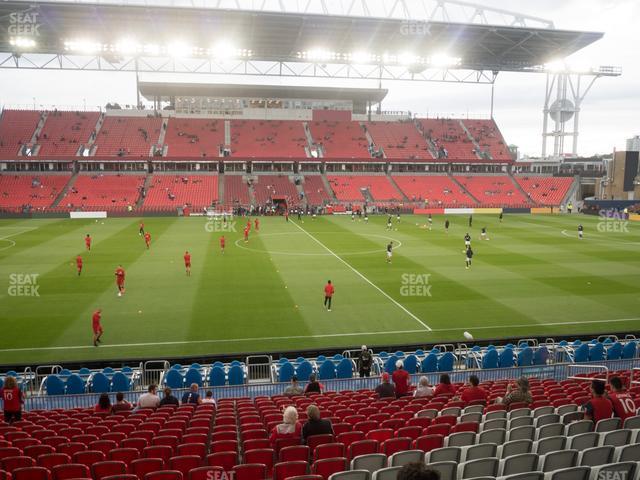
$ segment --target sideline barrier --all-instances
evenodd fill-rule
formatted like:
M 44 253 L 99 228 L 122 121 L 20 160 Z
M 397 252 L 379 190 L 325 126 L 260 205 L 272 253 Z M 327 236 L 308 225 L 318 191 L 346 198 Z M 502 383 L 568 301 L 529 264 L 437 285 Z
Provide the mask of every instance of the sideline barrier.
M 629 214 L 628 218 L 632 221 L 640 221 L 640 214 Z
M 528 214 L 532 213 L 532 209 L 530 208 L 505 208 L 501 209 L 503 213 L 514 214 Z M 501 212 L 496 212 L 499 213 Z
M 413 214 L 420 215 L 436 214 L 437 215 L 446 213 L 444 208 L 418 208 L 413 210 Z
M 88 219 L 107 218 L 107 211 L 70 211 L 69 215 L 71 219 Z
M 495 369 L 479 369 L 459 370 L 448 372 L 452 383 L 466 382 L 470 374 L 475 374 L 481 381 L 494 381 L 512 379 L 522 376 L 561 381 L 568 378 L 572 373 L 575 363 L 564 363 L 544 366 L 531 366 Z M 53 396 L 41 395 L 32 396 L 25 399 L 25 410 L 43 409 L 48 410 L 58 408 L 90 408 L 96 405 L 100 394 L 91 394 Z M 270 396 L 282 394 L 290 383 L 267 383 L 205 388 L 200 388 L 201 396 L 208 390 L 212 390 L 214 399 L 243 397 L 248 398 L 254 398 L 258 396 Z M 380 376 L 366 378 L 334 379 L 321 381 L 327 391 L 334 391 L 368 389 L 374 389 L 380 382 Z M 640 358 L 635 359 L 604 361 L 579 364 L 584 368 L 606 367 L 609 371 L 640 369 Z M 426 376 L 430 384 L 434 385 L 438 383 L 441 372 L 410 375 L 412 384 L 416 385 L 421 376 Z M 124 392 L 125 399 L 135 403 L 143 391 Z M 181 398 L 186 389 L 174 389 L 173 393 L 177 398 Z M 113 404 L 116 392 L 113 392 L 109 394 Z M 301 381 L 301 386 L 306 386 Z
M 530 213 L 533 214 L 553 214 L 555 210 L 551 207 L 536 207 L 530 209 Z M 556 213 L 560 210 L 558 209 L 557 208 L 555 213 Z

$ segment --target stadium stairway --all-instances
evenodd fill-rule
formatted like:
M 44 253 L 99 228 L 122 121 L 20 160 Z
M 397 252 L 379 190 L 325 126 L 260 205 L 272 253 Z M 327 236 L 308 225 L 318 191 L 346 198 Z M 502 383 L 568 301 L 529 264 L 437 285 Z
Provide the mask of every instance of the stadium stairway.
M 76 172 L 71 177 L 64 187 L 60 192 L 52 204 L 50 208 L 55 208 L 59 206 L 60 203 L 65 197 L 70 188 L 72 188 L 79 174 L 80 173 Z
M 580 186 L 580 177 L 575 175 L 574 180 L 572 185 L 567 192 L 560 205 L 565 205 L 571 202 L 575 202 L 578 198 L 578 194 Z
M 249 197 L 251 205 L 257 205 L 255 190 L 253 184 L 252 184 L 248 186 L 248 189 Z
M 511 172 L 507 173 L 511 181 L 514 186 L 527 200 L 527 202 L 533 205 L 534 205 L 538 204 L 527 194 L 520 184 L 516 181 Z
M 147 173 L 147 174 L 144 181 L 143 187 L 145 192 L 146 192 L 144 196 L 140 195 L 135 205 L 135 209 L 137 210 L 141 209 L 146 198 L 146 193 L 148 193 L 152 182 L 153 175 L 149 173 Z
M 307 205 L 308 205 L 306 196 L 304 193 L 304 189 L 303 184 L 304 183 L 300 182 L 298 183 L 294 183 L 297 193 L 298 191 L 299 206 L 303 208 L 304 209 L 306 209 Z
M 378 147 L 375 143 L 373 138 L 370 133 L 368 129 L 366 129 L 364 133 L 365 133 L 365 138 L 367 139 L 368 145 L 373 145 L 374 149 L 374 151 L 378 151 Z M 363 124 L 360 122 L 359 124 L 361 128 Z M 383 151 L 383 156 L 384 154 L 384 149 Z M 371 153 L 370 151 L 370 155 L 371 157 Z
M 45 124 L 48 117 L 48 112 L 42 112 L 39 120 L 35 130 L 34 131 L 31 139 L 30 142 L 32 145 L 36 145 L 41 134 Z M 33 153 L 37 154 L 37 151 Z M 39 149 L 39 145 L 37 148 Z
M 105 114 L 101 113 L 98 118 L 94 131 L 95 131 L 95 136 L 90 136 L 88 140 L 85 145 L 90 151 L 90 155 L 93 155 L 95 142 L 98 135 L 99 134 L 103 124 L 104 124 Z
M 330 196 L 331 200 L 333 203 L 337 203 L 337 199 L 333 190 L 327 178 L 325 173 L 323 173 L 320 175 L 326 191 Z
M 311 157 L 310 153 L 312 149 L 313 144 L 314 144 L 312 135 L 311 134 L 308 123 L 307 122 L 303 122 L 303 129 L 305 133 L 305 137 L 307 141 L 307 147 L 306 149 L 307 153 L 307 157 Z M 322 150 L 318 148 L 319 156 L 322 156 L 321 151 Z
M 461 119 L 459 122 L 460 126 L 474 146 L 476 150 L 476 155 L 480 160 L 483 156 L 479 153 L 484 151 L 483 150 Z M 489 159 L 494 160 L 489 149 L 485 152 Z
M 434 144 L 432 140 L 427 136 L 424 130 L 424 125 L 416 119 L 414 119 L 414 124 L 417 129 L 425 140 L 428 147 L 429 152 L 434 159 L 438 159 L 437 149 Z
M 161 125 L 159 138 L 157 144 L 163 146 L 163 155 L 166 155 L 167 150 L 167 146 L 165 144 L 166 133 L 167 131 L 169 119 L 168 118 L 164 118 Z
M 404 193 L 399 187 L 395 181 L 389 173 L 387 171 L 386 175 L 389 181 L 389 182 L 396 191 L 402 200 L 403 201 L 407 202 L 408 200 L 407 196 Z
M 451 172 L 446 173 L 456 185 L 469 197 L 477 204 L 480 204 L 479 200 L 471 194 L 471 193 L 464 185 L 459 182 Z
M 220 173 L 218 179 L 218 196 L 219 202 L 224 202 L 225 184 L 225 177 L 224 173 Z

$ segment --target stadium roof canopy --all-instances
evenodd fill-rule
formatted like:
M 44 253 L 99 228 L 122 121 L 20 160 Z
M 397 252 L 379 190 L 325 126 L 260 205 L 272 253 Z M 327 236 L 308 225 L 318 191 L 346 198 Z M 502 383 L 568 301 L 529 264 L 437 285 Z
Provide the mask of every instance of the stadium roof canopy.
M 391 78 L 383 70 L 398 69 L 413 75 L 435 67 L 461 70 L 512 71 L 538 71 L 549 61 L 568 56 L 601 38 L 603 33 L 555 29 L 551 21 L 488 9 L 451 21 L 449 15 L 413 16 L 407 8 L 408 3 L 425 5 L 431 1 L 396 0 L 397 10 L 388 10 L 385 18 L 361 9 L 356 16 L 342 8 L 340 15 L 329 14 L 324 0 L 303 3 L 325 6 L 318 11 L 254 10 L 239 8 L 206 8 L 207 0 L 181 5 L 172 0 L 154 6 L 105 1 L 69 3 L 54 1 L 32 3 L 18 0 L 0 3 L 0 51 L 12 54 L 13 65 L 0 57 L 0 67 L 44 68 L 34 59 L 32 67 L 21 60 L 23 56 L 41 54 L 59 56 L 54 65 L 46 64 L 45 68 L 65 68 L 60 56 L 74 55 L 94 58 L 97 63 L 70 62 L 67 69 L 133 70 L 146 71 L 179 71 L 175 64 L 176 57 L 201 62 L 200 68 L 184 68 L 189 73 L 215 73 L 220 63 L 236 60 L 243 62 L 242 72 L 226 69 L 223 73 L 252 74 L 247 62 L 273 62 L 293 64 L 334 65 L 359 66 L 358 78 Z M 512 20 L 490 23 L 489 13 L 511 16 Z M 448 0 L 431 3 L 468 7 L 474 5 Z M 375 4 L 371 2 L 351 0 L 350 5 Z M 256 67 L 256 74 L 274 74 Z M 338 76 L 318 74 L 315 68 L 312 76 Z M 279 70 L 278 75 L 297 74 Z M 391 3 L 386 0 L 378 0 L 379 5 Z M 220 6 L 226 3 L 219 0 L 213 4 Z M 237 0 L 235 5 L 241 7 L 243 2 Z

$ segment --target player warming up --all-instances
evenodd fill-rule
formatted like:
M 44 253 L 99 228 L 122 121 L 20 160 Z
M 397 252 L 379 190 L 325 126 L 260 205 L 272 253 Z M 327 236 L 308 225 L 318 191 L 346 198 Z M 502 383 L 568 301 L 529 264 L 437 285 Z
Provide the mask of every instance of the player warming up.
M 150 247 L 151 240 L 151 236 L 149 232 L 145 232 L 144 235 L 144 239 L 146 246 L 147 249 L 151 248 Z
M 258 218 L 256 218 L 254 222 L 256 232 L 260 231 L 259 230 L 259 223 L 260 223 Z
M 98 343 L 101 343 L 101 337 L 103 333 L 103 329 L 100 322 L 101 320 L 101 309 L 97 309 L 93 314 L 92 318 L 93 340 L 93 344 L 96 348 L 98 345 Z
M 386 259 L 387 263 L 391 264 L 392 259 L 393 251 L 392 253 L 393 246 L 393 242 L 389 242 L 386 248 Z
M 464 268 L 468 269 L 471 267 L 472 259 L 474 253 L 471 248 L 470 245 L 466 250 L 465 257 L 466 267 Z
M 90 235 L 91 234 L 86 234 L 85 238 L 85 242 L 86 250 L 89 251 L 91 250 L 91 245 L 92 239 Z
M 468 224 L 470 228 L 472 227 L 473 219 L 471 214 L 469 217 Z
M 481 240 L 489 240 L 488 236 L 487 235 L 487 231 L 486 227 L 483 227 L 481 231 Z
M 445 222 L 445 233 L 448 233 L 450 223 L 448 219 Z
M 245 227 L 244 232 L 244 242 L 247 243 L 248 243 L 249 237 L 249 227 Z
M 124 295 L 125 293 L 125 271 L 120 264 L 117 268 L 115 271 L 116 283 L 118 290 L 118 296 L 120 297 Z
M 187 276 L 191 276 L 191 254 L 187 251 L 186 250 L 183 259 L 184 257 L 184 262 Z
M 579 239 L 583 239 L 583 227 L 580 223 L 578 226 L 578 233 Z
M 332 284 L 331 280 L 328 280 L 328 281 L 324 288 L 325 297 L 324 298 L 324 305 L 330 313 L 331 310 L 332 302 L 332 297 L 334 293 L 334 287 Z
M 392 217 L 390 214 L 388 217 L 386 229 L 388 230 L 392 230 Z
M 466 233 L 464 238 L 465 246 L 465 250 L 469 248 L 471 245 L 471 236 L 468 234 L 470 233 Z
M 81 256 L 79 254 L 76 258 L 77 274 L 79 276 L 80 276 L 82 271 L 83 265 L 83 260 Z
M 139 235 L 142 236 L 143 236 L 145 232 L 144 229 L 144 223 L 142 222 L 140 222 L 139 227 Z
M 226 241 L 224 235 L 222 235 L 219 240 L 219 242 L 222 255 L 223 254 L 225 253 L 225 247 Z
M 432 216 L 433 215 L 429 214 L 428 219 L 428 230 L 431 231 L 432 229 L 432 225 L 433 221 Z

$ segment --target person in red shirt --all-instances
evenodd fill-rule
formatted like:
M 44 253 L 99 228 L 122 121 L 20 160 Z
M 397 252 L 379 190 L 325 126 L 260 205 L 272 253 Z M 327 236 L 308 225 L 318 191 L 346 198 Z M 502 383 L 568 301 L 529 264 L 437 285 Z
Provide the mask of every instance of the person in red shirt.
M 247 227 L 245 227 L 244 232 L 244 242 L 246 243 L 248 242 L 249 232 L 249 228 Z
M 145 232 L 144 229 L 144 223 L 142 222 L 140 222 L 139 227 L 139 235 L 143 236 Z
M 399 398 L 407 395 L 409 391 L 409 388 L 411 381 L 409 373 L 403 369 L 403 363 L 400 359 L 396 363 L 396 370 L 392 374 L 392 379 L 395 386 L 396 397 Z
M 612 404 L 615 416 L 620 418 L 621 426 L 623 426 L 626 419 L 636 415 L 637 407 L 632 397 L 625 389 L 621 379 L 617 376 L 615 376 L 610 378 L 609 382 L 612 390 L 608 397 Z
M 254 222 L 255 226 L 255 230 L 258 231 L 259 231 L 259 220 L 257 217 Z
M 144 232 L 144 239 L 147 249 L 151 248 L 150 247 L 151 237 L 150 233 L 146 232 L 145 234 Z
M 328 281 L 324 288 L 325 297 L 324 301 L 324 305 L 330 313 L 331 309 L 332 301 L 332 297 L 335 291 L 333 286 L 331 280 L 328 280 Z
M 451 396 L 455 395 L 456 391 L 456 387 L 451 383 L 450 378 L 448 374 L 442 374 L 440 377 L 440 382 L 437 386 L 434 392 L 434 397 L 441 395 L 446 395 Z
M 78 275 L 79 277 L 81 275 L 83 264 L 83 260 L 81 256 L 79 254 L 76 258 L 76 262 Z
M 118 296 L 120 296 L 124 295 L 125 291 L 125 272 L 121 265 L 119 265 L 115 272 L 117 288 L 118 288 Z
M 92 319 L 93 339 L 93 343 L 96 348 L 100 342 L 101 344 L 101 338 L 103 331 L 101 324 L 101 309 L 97 309 L 93 314 Z
M 86 250 L 90 251 L 91 249 L 91 245 L 92 239 L 90 235 L 91 234 L 86 234 L 85 241 Z
M 487 392 L 481 387 L 479 387 L 479 378 L 475 375 L 470 375 L 468 382 L 469 386 L 463 389 L 460 395 L 461 400 L 467 403 L 478 400 L 486 402 L 487 398 Z
M 220 245 L 221 252 L 223 255 L 225 251 L 225 247 L 226 241 L 224 235 L 222 236 L 221 236 L 219 241 Z
M 252 220 L 248 219 L 246 227 L 246 229 L 250 231 L 251 229 L 251 221 Z
M 184 255 L 184 260 L 187 277 L 191 275 L 191 255 L 187 250 Z
M 0 395 L 3 400 L 3 409 L 5 422 L 10 424 L 16 421 L 20 421 L 22 418 L 22 406 L 24 402 L 23 394 L 17 383 L 16 379 L 10 375 L 5 378 L 4 387 L 0 391 Z
M 605 383 L 601 380 L 593 380 L 591 385 L 592 397 L 583 407 L 585 412 L 584 417 L 587 420 L 592 420 L 596 425 L 599 420 L 611 418 L 613 414 L 613 406 L 610 400 L 605 395 Z

